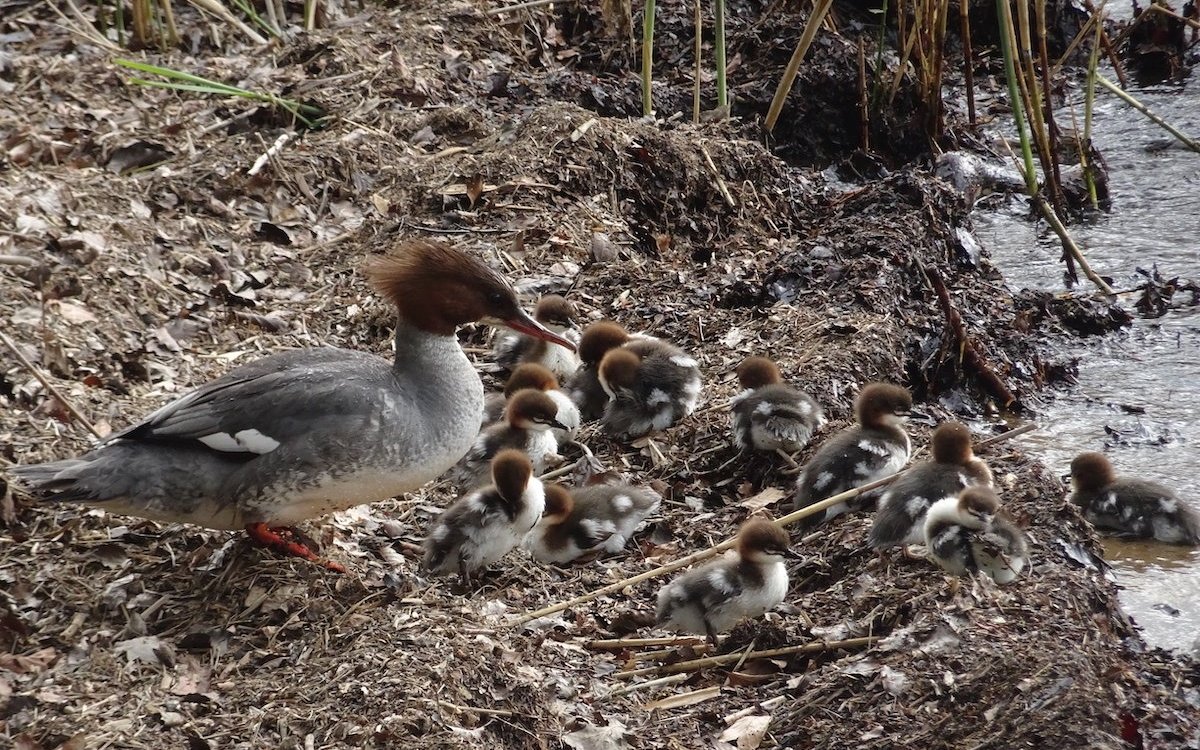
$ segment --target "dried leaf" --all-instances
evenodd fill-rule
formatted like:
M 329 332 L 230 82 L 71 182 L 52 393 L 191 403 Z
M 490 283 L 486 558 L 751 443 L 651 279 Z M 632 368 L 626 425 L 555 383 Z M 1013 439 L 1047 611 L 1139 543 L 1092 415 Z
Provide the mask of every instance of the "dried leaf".
M 168 655 L 171 651 L 171 647 L 159 638 L 155 636 L 140 636 L 115 643 L 112 650 L 117 654 L 125 656 L 129 663 L 150 663 L 155 664 L 164 663 L 174 658 Z
M 46 647 L 27 655 L 0 653 L 0 669 L 19 674 L 35 674 L 42 671 L 57 659 L 59 653 L 52 647 Z
M 753 750 L 761 744 L 771 720 L 771 716 L 753 715 L 748 715 L 739 718 L 718 737 L 719 741 L 736 743 L 737 750 Z
M 587 724 L 582 728 L 566 734 L 562 738 L 562 743 L 574 750 L 625 750 L 628 746 L 626 739 L 626 726 L 614 718 L 608 725 L 601 727 L 591 724 Z
M 482 174 L 477 173 L 470 178 L 465 183 L 467 196 L 469 201 L 469 207 L 473 208 L 476 202 L 483 193 L 484 185 Z
M 69 323 L 76 324 L 93 323 L 98 320 L 97 316 L 82 304 L 68 300 L 53 300 L 48 303 L 48 308 L 56 310 L 61 318 Z
M 752 512 L 774 504 L 786 496 L 785 492 L 777 488 L 769 487 L 755 495 L 740 502 L 740 506 L 746 508 Z
M 670 696 L 644 704 L 643 708 L 647 710 L 653 710 L 668 709 L 694 705 L 720 696 L 722 687 L 718 685 L 694 691 Z

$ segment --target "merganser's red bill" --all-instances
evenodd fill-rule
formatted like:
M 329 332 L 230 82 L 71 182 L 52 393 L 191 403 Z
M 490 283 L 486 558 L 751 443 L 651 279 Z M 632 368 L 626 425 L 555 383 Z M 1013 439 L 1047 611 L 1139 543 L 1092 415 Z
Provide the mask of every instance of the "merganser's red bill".
M 519 317 L 500 321 L 500 324 L 517 332 L 545 340 L 563 347 L 572 352 L 576 351 L 575 344 L 549 330 L 521 310 Z

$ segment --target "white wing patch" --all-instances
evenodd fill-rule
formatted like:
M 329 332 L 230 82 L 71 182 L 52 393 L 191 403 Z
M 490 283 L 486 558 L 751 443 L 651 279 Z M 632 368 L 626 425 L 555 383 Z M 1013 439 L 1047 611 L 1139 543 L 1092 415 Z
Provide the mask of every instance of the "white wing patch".
M 754 413 L 769 416 L 773 411 L 773 404 L 764 400 L 754 409 Z
M 677 366 L 684 368 L 695 368 L 699 366 L 696 360 L 690 357 L 683 355 L 674 355 L 670 357 L 670 361 Z
M 624 514 L 629 512 L 633 507 L 633 502 L 630 496 L 621 494 L 614 497 L 612 501 L 613 508 L 619 513 Z
M 227 433 L 215 433 L 199 438 L 200 442 L 212 449 L 224 452 L 232 452 L 264 454 L 268 453 L 279 447 L 280 442 L 254 429 L 246 429 L 231 435 Z
M 651 406 L 661 404 L 666 404 L 670 402 L 670 396 L 662 389 L 656 388 L 651 390 L 647 398 L 646 403 Z
M 887 446 L 876 443 L 867 439 L 859 440 L 858 447 L 864 451 L 882 457 L 887 457 L 891 452 Z
M 820 490 L 826 488 L 834 479 L 834 473 L 827 471 L 822 471 L 817 477 L 814 483 L 814 488 Z

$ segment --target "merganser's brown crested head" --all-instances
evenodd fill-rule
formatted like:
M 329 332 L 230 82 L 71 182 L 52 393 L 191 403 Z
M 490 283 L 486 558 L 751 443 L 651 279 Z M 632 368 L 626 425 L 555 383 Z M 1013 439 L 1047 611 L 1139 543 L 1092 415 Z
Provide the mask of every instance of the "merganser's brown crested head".
M 629 388 L 634 384 L 641 361 L 640 357 L 628 349 L 616 348 L 605 354 L 599 366 L 598 377 L 605 390 L 611 394 L 616 387 Z
M 970 462 L 974 457 L 971 445 L 971 436 L 967 426 L 957 422 L 947 422 L 938 426 L 932 436 L 931 443 L 932 457 L 935 462 L 956 465 L 964 465 Z
M 573 351 L 575 347 L 571 342 L 548 330 L 522 310 L 513 289 L 503 277 L 480 260 L 442 242 L 422 239 L 401 241 L 392 252 L 371 262 L 366 269 L 368 278 L 379 293 L 395 304 L 401 317 L 414 327 L 432 334 L 452 336 L 458 326 L 477 321 L 508 327 L 515 331 L 552 342 Z
M 542 324 L 555 326 L 561 329 L 572 329 L 576 327 L 576 312 L 573 305 L 561 295 L 545 295 L 539 299 L 534 312 L 534 318 Z
M 546 430 L 551 428 L 568 429 L 557 420 L 558 405 L 542 391 L 531 389 L 524 389 L 517 392 L 510 398 L 506 407 L 506 419 L 511 426 L 520 429 Z
M 559 384 L 555 376 L 545 366 L 535 363 L 524 363 L 515 368 L 507 381 L 503 393 L 508 398 L 518 391 L 527 388 L 542 391 L 557 389 Z
M 971 526 L 978 529 L 984 529 L 990 527 L 993 519 L 1000 510 L 1000 503 L 998 497 L 991 488 L 983 486 L 974 486 L 965 489 L 959 494 L 958 507 L 959 515 L 964 525 Z
M 545 497 L 545 507 L 542 519 L 551 525 L 558 525 L 565 522 L 574 509 L 574 501 L 569 491 L 561 485 L 556 483 L 548 483 L 544 485 Z
M 1100 452 L 1086 452 L 1077 456 L 1071 463 L 1071 477 L 1076 490 L 1087 492 L 1099 490 L 1114 482 L 1116 478 L 1115 472 L 1108 458 Z
M 497 453 L 492 461 L 491 467 L 493 483 L 499 495 L 510 503 L 516 503 L 525 491 L 533 472 L 531 461 L 525 453 L 516 449 L 506 449 Z
M 780 372 L 776 364 L 768 358 L 757 356 L 751 356 L 744 360 L 737 368 L 736 372 L 740 385 L 745 389 L 757 389 L 768 385 L 777 384 L 782 381 Z
M 856 418 L 861 425 L 869 427 L 877 427 L 895 420 L 906 415 L 912 406 L 912 398 L 907 389 L 887 383 L 873 383 L 864 387 L 856 399 L 855 406 Z
M 607 352 L 626 343 L 630 337 L 627 331 L 617 323 L 611 321 L 603 320 L 593 323 L 583 330 L 578 348 L 578 353 L 581 361 L 586 365 L 597 366 Z
M 736 548 L 741 559 L 752 562 L 769 562 L 776 557 L 800 557 L 790 547 L 790 539 L 788 533 L 775 523 L 764 518 L 755 517 L 748 520 L 741 527 L 737 535 Z

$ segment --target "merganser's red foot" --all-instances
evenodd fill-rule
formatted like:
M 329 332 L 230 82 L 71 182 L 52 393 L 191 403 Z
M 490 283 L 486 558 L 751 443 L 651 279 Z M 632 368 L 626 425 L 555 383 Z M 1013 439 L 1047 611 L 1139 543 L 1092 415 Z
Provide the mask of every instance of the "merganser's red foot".
M 346 569 L 338 563 L 322 559 L 310 549 L 304 542 L 299 539 L 295 530 L 285 527 L 271 528 L 265 523 L 260 522 L 246 525 L 245 529 L 248 535 L 253 542 L 285 556 L 299 557 L 321 565 L 330 570 L 340 573 L 346 573 Z

